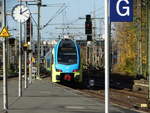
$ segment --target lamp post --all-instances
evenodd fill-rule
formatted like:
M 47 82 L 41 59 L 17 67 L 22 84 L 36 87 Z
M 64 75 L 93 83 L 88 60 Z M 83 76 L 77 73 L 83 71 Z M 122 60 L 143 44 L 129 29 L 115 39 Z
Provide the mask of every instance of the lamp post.
M 148 106 L 150 109 L 150 3 L 148 0 L 148 9 L 147 7 L 148 13 L 148 30 L 149 28 L 148 33 L 148 78 L 149 82 L 148 87 Z
M 37 74 L 36 78 L 39 79 L 40 77 L 40 42 L 41 38 L 40 33 L 40 10 L 41 4 L 41 0 L 39 0 L 37 1 L 38 11 L 38 19 L 37 32 L 38 48 L 38 56 L 37 69 Z
M 109 40 L 110 42 L 109 37 L 110 30 L 109 32 L 110 28 L 109 30 L 110 24 L 110 20 L 109 16 L 110 18 L 109 11 L 110 0 L 105 0 L 105 113 L 109 113 L 109 72 L 110 74 L 109 70 L 110 72 L 109 66 L 110 62 L 109 64 L 109 46 L 110 43 Z
M 22 53 L 21 49 L 22 45 L 21 47 L 22 43 L 21 45 L 22 41 L 22 24 L 20 20 L 19 24 L 20 30 L 19 44 L 19 83 L 18 84 L 19 88 L 18 92 L 19 90 L 18 95 L 20 98 L 22 95 Z M 22 3 L 22 1 L 20 1 L 20 6 Z
M 24 66 L 25 64 L 24 68 L 25 70 L 23 71 L 25 71 L 24 75 L 25 81 L 25 88 L 29 87 L 28 86 L 27 75 L 27 51 L 25 51 L 24 56 L 25 61 L 24 64 L 25 62 Z M 27 22 L 25 22 L 24 27 L 24 35 L 25 43 L 27 43 Z M 26 1 L 26 5 L 27 7 L 27 3 Z
M 3 41 L 3 109 L 6 110 L 8 109 L 8 94 L 7 83 L 7 79 L 6 64 L 6 38 L 4 38 Z M 3 0 L 3 26 L 6 26 L 6 0 Z

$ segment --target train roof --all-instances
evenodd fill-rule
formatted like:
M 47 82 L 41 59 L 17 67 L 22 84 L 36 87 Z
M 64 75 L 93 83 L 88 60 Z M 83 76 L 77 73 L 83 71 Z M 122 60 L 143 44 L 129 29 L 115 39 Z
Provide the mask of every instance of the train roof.
M 74 40 L 70 39 L 60 39 L 56 45 L 53 47 L 55 48 L 59 46 L 63 46 L 61 45 L 66 46 L 74 46 L 72 44 L 76 45 L 76 42 Z

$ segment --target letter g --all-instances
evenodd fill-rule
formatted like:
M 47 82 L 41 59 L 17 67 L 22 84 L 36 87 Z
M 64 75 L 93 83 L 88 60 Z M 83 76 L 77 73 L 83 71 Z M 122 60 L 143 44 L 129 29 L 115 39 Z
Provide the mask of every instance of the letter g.
M 117 3 L 116 7 L 117 13 L 121 16 L 129 16 L 130 15 L 129 11 L 129 9 L 130 11 L 129 6 L 125 6 L 121 8 L 126 9 L 126 12 L 125 13 L 121 13 L 119 7 L 121 2 L 126 2 L 126 4 L 129 4 L 129 1 L 127 0 L 118 0 Z

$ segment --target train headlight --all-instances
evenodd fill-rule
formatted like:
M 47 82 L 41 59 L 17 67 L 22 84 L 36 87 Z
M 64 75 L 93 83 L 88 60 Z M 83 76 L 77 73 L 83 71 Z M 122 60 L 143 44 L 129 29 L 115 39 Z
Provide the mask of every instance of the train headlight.
M 58 69 L 55 70 L 58 72 L 62 72 L 62 70 Z
M 80 70 L 76 69 L 74 70 L 72 71 L 74 72 L 78 72 Z

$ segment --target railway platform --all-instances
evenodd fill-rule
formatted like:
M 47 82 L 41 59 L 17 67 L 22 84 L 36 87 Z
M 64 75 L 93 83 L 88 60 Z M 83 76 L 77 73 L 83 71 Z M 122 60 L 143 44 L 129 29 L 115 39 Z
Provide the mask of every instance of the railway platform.
M 104 103 L 103 101 L 82 93 L 76 90 L 70 89 L 72 88 L 62 87 L 57 84 L 51 83 L 49 79 L 38 80 L 34 80 L 32 84 L 31 83 L 27 89 L 23 89 L 23 93 L 22 97 L 19 97 L 17 96 L 18 92 L 18 78 L 8 79 L 8 93 L 9 99 L 8 97 L 9 102 L 8 109 L 8 113 L 105 113 L 104 108 Z M 140 113 L 135 111 L 134 111 L 116 106 L 112 105 L 110 105 L 110 113 Z M 3 113 L 2 108 L 2 81 L 0 81 L 0 113 Z

